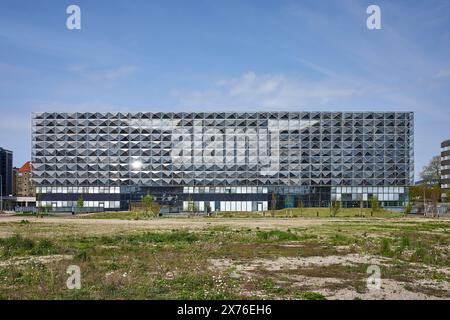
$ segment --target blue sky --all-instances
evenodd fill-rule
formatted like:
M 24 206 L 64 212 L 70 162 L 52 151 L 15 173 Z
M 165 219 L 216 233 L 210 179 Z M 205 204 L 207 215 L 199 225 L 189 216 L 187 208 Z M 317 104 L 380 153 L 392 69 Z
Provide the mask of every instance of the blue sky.
M 263 110 L 297 110 L 350 111 L 355 110 L 414 111 L 416 119 L 415 149 L 416 175 L 432 156 L 439 153 L 440 142 L 450 136 L 450 1 L 349 0 L 309 1 L 206 0 L 174 1 L 44 1 L 0 0 L 0 146 L 15 150 L 15 165 L 19 166 L 30 158 L 30 113 L 34 111 L 108 111 Z M 381 6 L 382 30 L 367 30 L 366 25 L 366 8 L 370 3 Z M 67 30 L 66 25 L 66 7 L 75 3 L 81 7 L 81 30 Z

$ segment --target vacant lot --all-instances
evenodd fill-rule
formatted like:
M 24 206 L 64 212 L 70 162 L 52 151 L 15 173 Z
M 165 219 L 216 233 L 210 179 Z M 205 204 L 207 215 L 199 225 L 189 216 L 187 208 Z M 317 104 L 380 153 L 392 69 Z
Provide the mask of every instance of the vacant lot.
M 57 218 L 11 217 L 0 216 L 0 299 L 7 299 L 260 299 L 450 299 L 450 220 L 441 219 L 405 218 L 387 215 L 376 217 L 315 217 L 265 217 L 163 218 L 133 221 L 119 216 L 94 216 Z M 70 290 L 65 286 L 68 276 L 66 272 L 68 265 L 78 265 L 81 271 L 81 290 Z M 368 268 L 372 265 L 379 266 L 381 273 L 381 286 L 380 290 L 367 288 Z

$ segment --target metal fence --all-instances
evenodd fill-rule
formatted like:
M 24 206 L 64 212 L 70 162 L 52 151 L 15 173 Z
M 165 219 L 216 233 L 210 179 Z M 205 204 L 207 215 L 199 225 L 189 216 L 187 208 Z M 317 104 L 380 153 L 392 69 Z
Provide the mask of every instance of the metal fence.
M 426 203 L 425 206 L 421 204 L 414 206 L 413 210 L 412 211 L 413 214 L 419 214 L 427 216 L 433 216 L 437 214 L 439 216 L 450 216 L 450 204 L 446 203 L 444 203 L 438 204 L 435 208 L 433 204 Z
M 70 213 L 72 212 L 77 214 L 80 213 L 86 213 L 105 212 L 104 208 L 93 207 L 73 208 L 67 207 L 65 208 L 41 208 L 41 212 L 52 213 Z M 33 207 L 18 207 L 18 206 L 13 209 L 17 213 L 37 213 L 38 209 L 39 208 Z
M 49 209 L 49 212 L 54 213 L 70 213 L 72 212 L 77 214 L 82 213 L 88 213 L 103 212 L 105 211 L 104 208 L 98 207 L 87 207 L 77 208 L 66 207 L 62 208 L 53 208 Z
M 14 209 L 15 212 L 18 213 L 35 213 L 37 212 L 37 208 L 35 207 L 20 207 L 16 206 Z

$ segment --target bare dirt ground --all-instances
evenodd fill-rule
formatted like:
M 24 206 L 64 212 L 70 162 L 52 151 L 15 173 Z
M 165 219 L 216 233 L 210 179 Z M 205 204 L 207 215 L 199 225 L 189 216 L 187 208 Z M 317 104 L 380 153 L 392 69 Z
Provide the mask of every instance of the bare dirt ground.
M 53 216 L 41 218 L 26 216 L 25 217 L 0 214 L 0 238 L 11 236 L 17 232 L 16 227 L 10 227 L 24 220 L 29 223 L 41 225 L 40 232 L 33 232 L 33 236 L 39 236 L 43 237 L 59 235 L 66 233 L 71 234 L 77 234 L 83 236 L 98 236 L 114 234 L 123 234 L 131 232 L 183 230 L 190 231 L 199 231 L 213 227 L 217 228 L 226 227 L 234 229 L 269 230 L 285 230 L 299 228 L 326 226 L 335 226 L 341 223 L 345 224 L 349 222 L 362 225 L 388 222 L 400 226 L 410 223 L 424 223 L 437 220 L 421 217 L 404 219 L 404 218 L 323 218 L 307 218 L 303 217 L 295 218 L 218 218 L 193 217 L 189 218 L 183 217 L 167 217 L 145 220 L 101 219 L 84 219 L 90 215 L 68 216 Z M 441 218 L 440 221 L 450 220 Z
M 15 258 L 5 261 L 0 261 L 0 267 L 8 267 L 27 264 L 31 264 L 42 263 L 42 264 L 51 263 L 63 260 L 72 260 L 74 256 L 70 255 L 47 255 L 49 256 L 31 257 L 23 257 Z
M 348 280 L 337 274 L 333 276 L 324 276 L 295 274 L 296 270 L 307 269 L 317 269 L 339 266 L 355 267 L 365 265 L 389 266 L 391 259 L 372 255 L 353 253 L 355 254 L 340 255 L 301 257 L 281 257 L 274 259 L 256 259 L 249 262 L 241 263 L 228 259 L 210 259 L 210 269 L 217 271 L 233 270 L 231 276 L 235 278 L 251 278 L 255 272 L 268 272 L 275 273 L 289 282 L 291 286 L 300 288 L 305 287 L 312 291 L 320 293 L 328 299 L 347 300 L 355 299 L 374 300 L 378 299 L 391 300 L 434 300 L 447 299 L 449 297 L 435 296 L 431 293 L 423 293 L 423 289 L 432 291 L 436 290 L 450 292 L 450 283 L 432 279 L 415 281 L 415 287 L 419 286 L 422 290 L 410 290 L 411 283 L 387 278 L 381 278 L 381 284 L 380 288 L 357 290 L 359 289 L 351 286 L 341 288 Z M 434 268 L 428 268 L 434 271 L 439 270 Z
M 136 293 L 136 288 L 143 284 L 151 290 L 157 285 L 156 298 L 210 298 L 209 294 L 214 291 L 215 297 L 281 299 L 303 299 L 302 293 L 319 294 L 328 299 L 450 299 L 450 268 L 448 264 L 450 220 L 419 217 L 397 218 L 245 218 L 165 217 L 148 220 L 85 219 L 90 216 L 53 216 L 41 218 L 26 216 L 0 215 L 0 241 L 14 241 L 20 246 L 20 239 L 15 238 L 18 234 L 24 239 L 32 239 L 37 250 L 42 240 L 51 239 L 50 251 L 30 251 L 26 246 L 15 254 L 16 247 L 3 242 L 4 257 L 0 259 L 0 281 L 3 271 L 5 284 L 0 283 L 0 297 L 14 298 L 14 291 L 9 290 L 18 276 L 37 281 L 44 287 L 51 273 L 63 278 L 66 265 L 70 263 L 81 264 L 89 277 L 85 283 L 92 285 L 83 298 L 148 298 L 147 292 Z M 382 269 L 380 289 L 368 290 L 366 280 L 368 276 L 367 269 L 372 264 Z M 53 293 L 55 298 L 72 298 L 63 287 Z M 28 294 L 32 297 L 40 297 L 40 290 L 30 294 L 30 286 L 23 285 L 20 292 Z M 110 290 L 111 274 L 121 275 L 114 281 L 114 291 Z M 156 282 L 149 282 L 148 274 L 163 276 Z M 101 273 L 109 276 L 106 280 L 100 277 Z M 155 238 L 154 234 L 162 234 L 161 238 Z M 192 286 L 186 292 L 184 285 Z M 116 236 L 124 237 L 114 241 Z
M 330 223 L 343 222 L 369 222 L 384 221 L 387 219 L 379 218 L 372 218 L 369 220 L 366 218 L 258 218 L 254 219 L 250 218 L 212 218 L 196 217 L 186 218 L 182 217 L 178 218 L 160 218 L 149 220 L 137 220 L 105 219 L 83 219 L 83 216 L 72 217 L 68 216 L 59 217 L 55 216 L 41 218 L 31 217 L 24 217 L 8 215 L 0 215 L 0 223 L 19 222 L 23 220 L 27 220 L 33 223 L 86 226 L 88 228 L 92 228 L 94 233 L 110 232 L 115 229 L 158 230 L 187 229 L 200 229 L 215 226 L 215 227 L 224 226 L 240 228 L 278 229 L 297 228 L 321 225 Z M 423 222 L 435 220 L 418 217 L 416 218 L 408 218 L 407 221 L 412 222 L 418 221 Z M 406 221 L 402 218 L 396 219 L 389 219 L 389 221 L 400 225 Z
M 329 223 L 329 219 L 270 219 L 222 218 L 205 218 L 201 217 L 189 218 L 161 218 L 150 220 L 137 220 L 103 219 L 84 219 L 80 216 L 74 217 L 46 217 L 42 218 L 11 216 L 0 216 L 0 237 L 10 236 L 12 231 L 7 226 L 8 223 L 16 223 L 25 220 L 34 223 L 50 225 L 56 225 L 62 227 L 77 226 L 77 230 L 84 233 L 88 233 L 92 235 L 99 235 L 132 231 L 159 230 L 163 231 L 176 229 L 197 230 L 207 228 L 212 226 L 219 227 L 273 229 L 275 228 L 284 229 L 296 227 L 304 227 Z

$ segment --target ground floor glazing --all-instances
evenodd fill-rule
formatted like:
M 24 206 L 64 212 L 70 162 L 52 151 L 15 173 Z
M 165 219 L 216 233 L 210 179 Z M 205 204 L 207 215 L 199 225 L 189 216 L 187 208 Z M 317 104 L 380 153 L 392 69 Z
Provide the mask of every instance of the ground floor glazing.
M 371 198 L 376 197 L 382 207 L 401 207 L 406 205 L 408 188 L 403 186 L 375 187 L 363 187 L 341 186 L 332 187 L 324 186 L 293 186 L 289 187 L 267 186 L 219 186 L 215 187 L 197 186 L 169 187 L 142 187 L 138 186 L 106 187 L 62 187 L 38 186 L 37 206 L 51 208 L 56 211 L 60 209 L 69 210 L 79 207 L 80 203 L 86 208 L 92 208 L 96 210 L 128 210 L 134 202 L 139 202 L 147 194 L 151 194 L 165 212 L 176 212 L 195 211 L 199 212 L 230 211 L 266 211 L 274 208 L 278 209 L 300 207 L 329 207 L 335 201 L 339 201 L 344 208 L 359 207 L 370 207 Z

